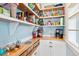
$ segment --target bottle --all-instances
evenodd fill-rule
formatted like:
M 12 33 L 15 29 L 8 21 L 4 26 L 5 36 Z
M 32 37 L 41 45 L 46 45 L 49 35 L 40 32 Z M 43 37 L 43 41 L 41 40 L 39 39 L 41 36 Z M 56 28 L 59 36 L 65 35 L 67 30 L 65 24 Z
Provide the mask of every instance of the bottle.
M 44 23 L 43 24 L 43 19 L 39 19 L 38 22 L 39 25 L 43 25 Z
M 21 43 L 18 39 L 16 42 L 16 48 L 20 48 L 20 45 Z
M 63 31 L 64 30 L 60 29 L 60 38 L 63 38 Z
M 6 52 L 7 51 L 3 48 L 0 48 L 0 55 L 4 55 Z
M 61 26 L 64 25 L 64 18 L 62 16 L 60 19 L 60 24 Z
M 38 37 L 36 35 L 36 31 L 33 31 L 32 33 L 32 37 L 34 38 Z
M 51 21 L 49 21 L 48 20 L 47 25 L 52 25 Z
M 43 29 L 43 27 L 39 27 L 37 31 L 37 37 L 42 37 Z
M 60 29 L 56 29 L 55 34 L 55 38 L 59 38 L 60 36 Z

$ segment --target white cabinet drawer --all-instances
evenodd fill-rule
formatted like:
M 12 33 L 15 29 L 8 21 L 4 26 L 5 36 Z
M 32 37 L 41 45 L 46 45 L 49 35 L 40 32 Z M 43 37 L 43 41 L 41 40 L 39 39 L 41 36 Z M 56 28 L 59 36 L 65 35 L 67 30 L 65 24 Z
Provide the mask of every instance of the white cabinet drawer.
M 40 56 L 50 56 L 50 51 L 49 44 L 49 40 L 40 40 L 39 50 Z
M 52 47 L 50 49 L 51 52 L 50 53 L 51 56 L 65 56 L 66 54 L 66 49 L 65 42 L 63 41 L 55 40 L 51 40 L 52 44 Z

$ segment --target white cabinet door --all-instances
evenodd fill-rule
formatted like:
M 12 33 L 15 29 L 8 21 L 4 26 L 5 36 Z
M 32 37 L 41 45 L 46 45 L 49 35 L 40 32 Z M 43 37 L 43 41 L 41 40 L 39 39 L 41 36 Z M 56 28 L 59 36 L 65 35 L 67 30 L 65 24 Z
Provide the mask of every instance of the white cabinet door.
M 56 40 L 40 40 L 40 44 L 36 51 L 34 52 L 32 56 L 65 56 L 66 54 L 66 46 L 64 41 Z
M 39 50 L 40 56 L 50 56 L 50 51 L 49 44 L 49 40 L 40 40 Z
M 65 56 L 66 54 L 66 47 L 65 42 L 61 41 L 50 41 L 52 42 L 51 55 L 52 56 Z
M 49 41 L 49 46 L 51 53 L 50 51 L 50 56 L 54 56 L 54 49 L 53 48 L 54 44 L 52 40 Z

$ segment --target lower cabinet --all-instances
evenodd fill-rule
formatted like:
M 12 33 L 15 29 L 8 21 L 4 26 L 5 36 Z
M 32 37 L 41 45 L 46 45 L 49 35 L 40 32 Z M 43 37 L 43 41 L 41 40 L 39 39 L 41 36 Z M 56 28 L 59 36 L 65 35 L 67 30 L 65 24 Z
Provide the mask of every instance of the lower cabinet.
M 53 43 L 49 46 L 53 46 L 51 47 L 50 48 L 51 52 L 50 55 L 53 56 L 66 56 L 66 46 L 64 41 L 50 41 Z
M 66 46 L 64 41 L 54 40 L 40 40 L 40 44 L 36 51 L 34 52 L 32 56 L 65 56 L 66 54 Z
M 49 40 L 40 40 L 39 51 L 40 56 L 50 56 L 50 51 L 49 44 Z

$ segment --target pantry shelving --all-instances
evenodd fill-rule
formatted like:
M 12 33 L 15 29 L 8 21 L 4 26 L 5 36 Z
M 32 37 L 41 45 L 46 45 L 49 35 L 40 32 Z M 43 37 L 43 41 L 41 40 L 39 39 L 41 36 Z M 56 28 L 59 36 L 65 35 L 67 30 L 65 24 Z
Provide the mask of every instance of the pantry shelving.
M 51 7 L 42 9 L 40 9 L 45 11 L 46 10 L 50 10 L 60 8 L 64 8 L 64 6 L 59 6 L 57 7 Z
M 58 27 L 63 26 L 65 25 L 45 25 L 42 27 Z
M 73 7 L 76 3 L 72 4 L 74 3 L 68 3 L 67 6 L 67 8 Z
M 27 5 L 29 4 L 25 4 L 21 3 L 20 4 L 19 8 L 24 11 L 28 10 L 38 18 L 48 18 L 57 17 L 61 17 L 65 15 L 63 15 L 51 16 L 46 16 L 42 17 L 40 16 Z M 55 7 L 44 9 L 42 9 L 43 11 L 48 10 L 56 9 L 60 8 L 64 8 L 64 6 L 57 6 L 59 7 Z M 39 10 L 39 8 L 38 4 L 34 4 L 36 5 L 36 9 Z M 22 8 L 23 7 L 25 8 Z
M 35 16 L 36 14 L 36 17 L 39 17 L 30 7 L 26 5 L 28 9 L 34 13 Z
M 59 15 L 61 16 L 51 16 L 43 17 L 39 17 L 40 19 L 47 18 L 53 18 L 60 17 L 64 17 L 64 15 Z
M 67 18 L 69 18 L 70 19 L 74 16 L 78 14 L 79 14 L 79 11 L 76 12 Z
M 73 7 L 67 7 L 68 9 L 67 8 L 68 13 L 68 17 L 69 19 L 78 14 L 79 14 L 79 10 L 77 9 L 79 9 L 79 5 L 77 4 L 72 3 L 69 5 Z
M 55 9 L 59 9 L 59 11 L 57 10 L 56 15 L 54 15 L 42 16 L 42 17 L 38 14 L 41 9 L 40 10 L 40 5 L 35 3 L 33 3 L 34 5 L 32 6 L 35 8 L 31 8 L 31 6 L 30 7 L 29 3 L 18 3 L 20 4 L 15 4 L 16 8 L 12 6 L 11 9 L 12 10 L 7 10 L 7 9 L 1 6 L 1 8 L 2 8 L 8 11 L 13 12 L 11 14 L 9 13 L 8 12 L 9 16 L 5 15 L 2 13 L 0 13 L 0 18 L 1 24 L 4 24 L 0 26 L 1 30 L 3 30 L 2 32 L 6 31 L 7 32 L 6 37 L 8 36 L 9 37 L 8 40 L 9 40 L 13 39 L 14 41 L 16 40 L 20 40 L 20 41 L 24 40 L 24 38 L 29 40 L 30 39 L 34 38 L 33 37 L 33 35 L 34 35 L 36 36 L 35 38 L 37 39 L 39 36 L 40 34 L 41 37 L 45 35 L 43 34 L 47 35 L 45 33 L 44 34 L 45 30 L 48 36 L 49 35 L 50 37 L 50 35 L 56 39 L 57 38 L 61 38 L 60 37 L 64 38 L 64 26 L 65 28 L 64 19 L 64 15 L 65 17 L 64 13 L 61 12 L 64 12 L 64 6 L 52 7 L 53 8 L 43 9 L 43 13 L 45 10 L 49 10 L 52 9 L 51 11 L 52 13 L 54 8 Z M 37 42 L 37 40 L 34 40 L 34 42 L 30 45 L 28 46 L 28 44 L 27 45 L 25 44 L 23 48 L 21 49 L 23 50 L 18 50 L 13 54 L 11 55 L 21 55 L 19 56 L 33 55 L 31 54 L 35 51 L 39 44 L 39 38 Z M 35 30 L 35 34 L 34 34 L 33 33 L 33 29 L 36 27 L 39 27 Z M 55 34 L 58 29 L 59 33 L 58 31 L 59 34 L 58 37 L 55 36 L 58 34 Z M 47 29 L 43 27 L 48 27 L 48 29 Z M 27 20 L 31 20 L 30 19 L 34 21 L 29 21 Z M 45 21 L 44 21 L 45 19 L 49 19 Z M 28 47 L 29 47 L 27 50 L 26 52 L 26 49 Z M 63 7 L 63 11 L 61 10 Z M 48 32 L 50 31 L 53 33 Z M 51 20 L 51 21 L 49 20 L 50 18 Z M 44 32 L 43 32 L 43 28 L 44 30 Z M 13 41 L 11 42 L 15 43 Z M 27 16 L 26 14 L 27 11 Z M 51 24 L 48 23 L 50 22 Z M 4 25 L 5 27 L 2 26 Z M 30 3 L 31 5 L 32 3 Z M 49 11 L 45 11 L 47 12 Z M 7 27 L 7 31 L 6 29 Z M 40 32 L 39 30 L 40 28 Z M 41 20 L 43 21 L 40 21 Z M 40 23 L 42 24 L 39 24 Z M 29 38 L 28 37 L 29 35 Z
M 29 25 L 34 26 L 40 26 L 32 23 L 31 23 L 24 21 L 14 18 L 6 16 L 2 14 L 0 14 L 0 20 L 3 21 L 7 21 L 16 22 Z
M 0 4 L 1 6 L 0 6 L 0 17 L 1 19 L 0 20 L 2 20 L 2 21 L 18 22 L 18 23 L 27 24 L 27 25 L 31 25 L 31 26 L 40 26 L 33 23 L 33 22 L 29 22 L 26 20 L 26 18 L 23 17 L 27 17 L 25 14 L 26 11 L 28 11 L 29 12 L 29 14 L 33 14 L 36 15 L 35 12 L 33 10 L 31 10 L 31 8 L 29 8 L 27 4 L 19 3 L 18 5 L 17 4 L 8 4 L 8 3 L 6 3 L 6 6 L 10 6 L 11 5 L 12 7 L 8 7 L 8 9 L 12 8 L 11 9 L 14 9 L 14 10 L 11 10 L 11 11 L 6 9 L 6 8 L 4 8 L 5 3 L 4 4 Z M 22 16 L 21 17 L 18 17 L 22 13 Z M 7 14 L 9 14 L 9 16 Z M 10 12 L 7 11 L 10 11 Z M 2 11 L 2 10 L 4 10 Z M 19 13 L 17 14 L 17 13 Z M 18 12 L 17 11 L 18 11 Z M 10 13 L 11 12 L 11 13 Z M 3 14 L 4 13 L 4 14 Z M 12 16 L 13 15 L 13 16 Z
M 18 8 L 26 12 L 28 9 L 29 12 L 33 14 L 37 17 L 40 17 L 28 6 L 27 2 L 26 4 L 24 3 L 19 3 L 19 7 Z
M 70 31 L 79 31 L 79 29 L 67 29 Z
M 43 14 L 39 14 L 39 18 L 44 19 L 42 18 L 47 18 L 60 17 L 64 17 L 64 13 L 65 15 L 64 10 L 64 6 L 60 6 L 56 7 L 43 10 L 40 11 L 44 13 Z

